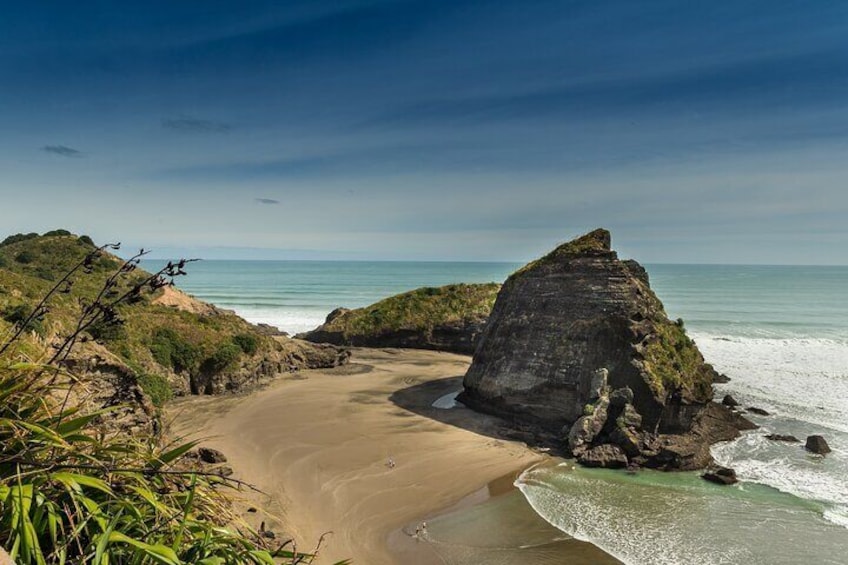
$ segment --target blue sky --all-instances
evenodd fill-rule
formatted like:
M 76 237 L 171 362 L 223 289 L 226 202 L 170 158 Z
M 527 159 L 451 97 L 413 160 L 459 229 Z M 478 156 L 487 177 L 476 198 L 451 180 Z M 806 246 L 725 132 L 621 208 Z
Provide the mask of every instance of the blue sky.
M 9 233 L 61 227 L 170 254 L 190 252 L 204 257 L 491 260 L 524 261 L 596 226 L 608 227 L 621 254 L 649 262 L 783 263 L 848 264 L 848 3 L 785 1 L 451 1 L 353 0 L 285 2 L 35 2 L 6 6 L 0 25 L 0 225 Z

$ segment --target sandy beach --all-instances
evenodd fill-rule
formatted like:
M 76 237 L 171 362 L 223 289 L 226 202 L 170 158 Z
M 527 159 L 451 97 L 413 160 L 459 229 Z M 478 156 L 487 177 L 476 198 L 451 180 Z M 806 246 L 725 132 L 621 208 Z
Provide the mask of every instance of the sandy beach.
M 454 536 L 464 510 L 511 489 L 512 477 L 524 469 L 547 458 L 520 443 L 498 439 L 499 420 L 463 408 L 446 410 L 431 407 L 433 400 L 459 389 L 469 357 L 429 351 L 356 349 L 349 365 L 331 370 L 314 370 L 283 376 L 264 389 L 247 396 L 191 398 L 174 403 L 168 413 L 174 434 L 204 439 L 203 444 L 225 452 L 236 477 L 254 484 L 269 496 L 252 495 L 250 502 L 266 512 L 246 515 L 253 525 L 264 519 L 268 528 L 296 540 L 301 551 L 311 549 L 327 531 L 317 563 L 329 563 L 348 558 L 355 563 L 381 564 L 400 563 L 426 564 L 447 562 L 437 540 L 412 538 L 417 524 L 433 517 L 451 515 Z M 536 517 L 514 490 L 510 513 L 519 505 L 529 528 L 544 538 L 545 552 L 557 555 L 548 562 L 587 563 L 616 562 L 592 546 L 567 538 Z

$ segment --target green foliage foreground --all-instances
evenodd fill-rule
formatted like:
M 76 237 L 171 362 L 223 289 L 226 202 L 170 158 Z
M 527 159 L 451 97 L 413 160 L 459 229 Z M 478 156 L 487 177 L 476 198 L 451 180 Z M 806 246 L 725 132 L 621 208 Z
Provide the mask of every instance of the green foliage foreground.
M 99 384 L 62 370 L 62 360 L 79 335 L 69 335 L 57 350 L 63 357 L 22 330 L 36 317 L 30 315 L 0 339 L 0 539 L 0 543 L 19 565 L 87 564 L 100 565 L 138 565 L 311 563 L 315 555 L 297 553 L 288 541 L 276 546 L 236 518 L 231 508 L 233 489 L 244 484 L 196 469 L 183 456 L 195 446 L 191 443 L 162 446 L 154 436 L 130 437 L 125 433 L 106 432 L 111 408 L 87 412 L 78 408 L 88 389 L 95 390 Z M 89 304 L 78 327 L 110 322 L 111 307 L 94 308 Z M 156 274 L 149 280 L 153 289 L 163 280 Z M 32 359 L 50 359 L 39 363 Z
M 259 537 L 249 533 L 234 533 L 224 527 L 232 517 L 223 479 L 178 467 L 181 457 L 194 446 L 191 442 L 159 450 L 150 438 L 135 440 L 121 436 L 103 437 L 94 424 L 109 414 L 106 410 L 83 415 L 74 408 L 61 408 L 61 400 L 69 387 L 80 387 L 84 384 L 47 366 L 3 360 L 0 373 L 0 542 L 19 564 L 87 563 L 96 564 L 176 564 L 274 563 L 273 555 L 297 559 L 292 552 L 270 550 L 262 545 Z

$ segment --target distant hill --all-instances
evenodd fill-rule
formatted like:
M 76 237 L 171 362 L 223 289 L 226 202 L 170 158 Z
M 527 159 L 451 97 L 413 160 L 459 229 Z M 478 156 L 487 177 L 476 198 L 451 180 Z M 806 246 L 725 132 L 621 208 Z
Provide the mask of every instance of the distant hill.
M 317 343 L 371 347 L 400 347 L 439 350 L 467 354 L 473 353 L 477 340 L 489 316 L 500 287 L 497 283 L 481 284 L 456 284 L 440 287 L 426 287 L 390 297 L 369 306 L 353 310 L 338 309 L 331 313 L 323 325 L 298 337 Z

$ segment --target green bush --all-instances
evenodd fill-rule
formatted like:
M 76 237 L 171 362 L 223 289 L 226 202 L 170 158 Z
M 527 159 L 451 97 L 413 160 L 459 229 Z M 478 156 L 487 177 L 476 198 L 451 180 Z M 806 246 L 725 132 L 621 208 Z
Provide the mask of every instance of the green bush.
M 68 236 L 72 235 L 70 231 L 63 229 L 55 229 L 57 230 L 52 230 L 44 233 L 43 235 L 44 237 L 61 236 Z
M 233 336 L 232 340 L 245 354 L 252 355 L 257 351 L 259 343 L 258 339 L 255 335 L 244 333 Z
M 113 342 L 127 338 L 127 331 L 125 325 L 121 323 L 119 323 L 100 321 L 90 326 L 87 331 L 96 341 L 103 342 Z
M 56 281 L 56 274 L 48 267 L 43 265 L 37 267 L 35 271 L 35 276 L 43 280 L 50 281 Z
M 28 318 L 33 309 L 28 305 L 20 302 L 19 304 L 8 306 L 2 311 L 2 318 L 7 322 L 17 325 L 22 323 Z M 40 335 L 44 335 L 44 330 L 42 321 L 38 319 L 32 319 L 25 328 L 25 331 L 33 331 Z
M 18 253 L 15 257 L 15 261 L 22 264 L 29 264 L 33 262 L 36 258 L 35 254 L 29 250 L 25 250 Z
M 87 235 L 81 235 L 78 239 L 78 241 L 82 244 L 84 244 L 90 246 L 95 247 L 95 244 L 93 240 Z
M 174 330 L 170 328 L 159 328 L 154 335 L 153 341 L 150 347 L 151 352 L 155 360 L 161 365 L 172 368 L 177 372 L 185 371 L 193 375 L 199 367 L 202 354 L 199 348 L 190 343 Z
M 234 343 L 227 343 L 217 349 L 213 355 L 204 361 L 201 369 L 205 372 L 217 372 L 231 368 L 235 365 L 242 354 L 242 349 Z
M 33 232 L 26 234 L 20 233 L 8 236 L 0 243 L 0 247 L 27 240 L 32 239 L 39 237 L 37 233 Z
M 139 385 L 150 398 L 154 405 L 158 407 L 162 406 L 173 397 L 173 392 L 166 378 L 158 374 L 142 373 L 137 376 L 137 381 Z

